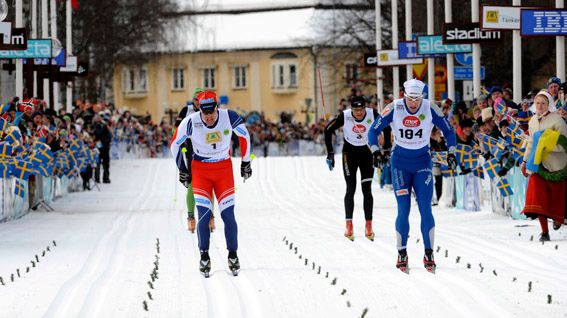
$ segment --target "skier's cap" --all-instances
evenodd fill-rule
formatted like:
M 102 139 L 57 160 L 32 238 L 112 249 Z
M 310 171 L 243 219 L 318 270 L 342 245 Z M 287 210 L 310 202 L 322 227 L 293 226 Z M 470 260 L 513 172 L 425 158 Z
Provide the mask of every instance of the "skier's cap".
M 356 96 L 352 98 L 350 102 L 351 104 L 351 108 L 362 108 L 366 106 L 366 99 L 362 96 Z
M 217 97 L 215 93 L 210 91 L 205 91 L 197 95 L 197 98 L 199 103 L 200 109 L 203 113 L 208 114 L 212 113 L 216 108 L 218 103 L 217 102 Z
M 407 81 L 403 84 L 405 92 L 404 95 L 411 98 L 418 98 L 423 96 L 423 92 L 425 85 L 422 81 L 415 79 L 411 79 Z

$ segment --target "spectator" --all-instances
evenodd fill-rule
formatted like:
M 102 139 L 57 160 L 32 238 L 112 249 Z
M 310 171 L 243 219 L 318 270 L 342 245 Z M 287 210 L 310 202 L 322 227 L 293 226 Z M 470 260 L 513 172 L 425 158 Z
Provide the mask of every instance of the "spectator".
M 553 173 L 562 169 L 567 161 L 567 155 L 563 149 L 555 149 L 548 154 L 539 166 L 535 165 L 532 159 L 536 150 L 534 142 L 535 134 L 549 129 L 559 131 L 560 134 L 567 137 L 567 125 L 555 111 L 555 103 L 552 95 L 544 91 L 540 91 L 536 96 L 534 101 L 535 109 L 535 114 L 529 122 L 529 137 L 521 169 L 522 173 L 526 176 L 530 175 L 527 189 L 525 206 L 522 213 L 530 218 L 538 218 L 542 231 L 540 237 L 540 241 L 550 241 L 547 220 L 549 218 L 553 219 L 553 226 L 556 230 L 563 224 L 565 216 L 565 206 L 566 180 L 555 182 L 547 180 L 542 177 L 542 170 Z

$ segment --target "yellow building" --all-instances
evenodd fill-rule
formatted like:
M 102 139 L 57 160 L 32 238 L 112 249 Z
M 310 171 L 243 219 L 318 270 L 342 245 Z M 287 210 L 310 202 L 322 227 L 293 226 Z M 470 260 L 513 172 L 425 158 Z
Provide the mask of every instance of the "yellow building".
M 325 113 L 334 115 L 339 101 L 350 93 L 350 88 L 360 75 L 362 54 L 355 53 L 352 58 L 335 61 L 329 58 L 331 48 L 321 49 L 304 45 L 313 41 L 298 41 L 314 9 L 307 9 L 255 14 L 254 19 L 249 15 L 223 17 L 223 21 L 216 20 L 215 25 L 205 36 L 200 38 L 195 34 L 188 36 L 194 41 L 187 51 L 178 53 L 169 52 L 149 55 L 144 65 L 117 65 L 114 72 L 114 101 L 117 107 L 125 107 L 140 115 L 150 113 L 155 122 L 164 119 L 168 121 L 190 100 L 194 90 L 198 87 L 215 91 L 225 107 L 244 113 L 252 111 L 263 112 L 268 119 L 276 120 L 281 112 L 294 112 L 294 121 L 306 122 L 306 108 L 310 110 L 310 120 L 323 117 Z M 249 22 L 242 27 L 242 20 Z M 325 104 L 323 110 L 323 96 Z

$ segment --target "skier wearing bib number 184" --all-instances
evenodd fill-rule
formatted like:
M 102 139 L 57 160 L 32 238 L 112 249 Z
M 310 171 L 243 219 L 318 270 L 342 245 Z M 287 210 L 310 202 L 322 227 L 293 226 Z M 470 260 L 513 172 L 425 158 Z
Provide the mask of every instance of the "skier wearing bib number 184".
M 241 174 L 245 181 L 252 173 L 250 161 L 250 136 L 242 118 L 235 111 L 224 109 L 219 109 L 216 94 L 210 91 L 204 91 L 197 96 L 201 109 L 182 120 L 173 138 L 170 147 L 180 172 L 187 175 L 188 183 L 192 182 L 198 213 L 197 231 L 199 248 L 201 253 L 200 270 L 206 278 L 210 274 L 211 264 L 209 254 L 210 235 L 209 222 L 212 215 L 213 190 L 217 199 L 221 216 L 225 226 L 224 230 L 228 252 L 228 267 L 236 277 L 240 268 L 238 256 L 237 225 L 234 214 L 235 198 L 234 180 L 230 152 L 232 131 L 238 136 L 242 155 Z M 185 163 L 180 147 L 187 140 L 192 145 L 188 148 L 193 150 L 191 163 Z
M 432 174 L 432 163 L 429 147 L 430 134 L 434 125 L 441 129 L 447 141 L 448 149 L 447 162 L 451 169 L 455 169 L 457 165 L 455 153 L 456 143 L 456 135 L 449 122 L 437 105 L 422 97 L 425 84 L 419 80 L 411 79 L 404 83 L 405 94 L 403 99 L 398 99 L 389 104 L 372 125 L 368 135 L 369 146 L 373 154 L 375 165 L 383 161 L 383 155 L 377 141 L 377 137 L 386 126 L 390 125 L 395 138 L 391 159 L 392 178 L 398 209 L 396 223 L 398 258 L 396 267 L 408 274 L 407 244 L 409 229 L 409 218 L 412 187 L 416 194 L 416 198 L 421 217 L 421 230 L 424 243 L 425 253 L 423 261 L 426 269 L 430 272 L 435 272 L 436 265 L 433 256 L 434 234 L 435 223 L 432 212 L 431 203 L 434 186 Z

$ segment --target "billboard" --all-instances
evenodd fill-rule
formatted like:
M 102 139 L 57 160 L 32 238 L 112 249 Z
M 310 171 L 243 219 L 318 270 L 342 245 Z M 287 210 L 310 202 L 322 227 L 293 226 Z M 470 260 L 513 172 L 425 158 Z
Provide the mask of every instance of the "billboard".
M 415 41 L 402 41 L 398 43 L 398 55 L 400 59 L 415 58 L 446 58 L 446 54 L 421 55 L 417 55 L 417 42 Z
M 444 23 L 443 34 L 443 44 L 456 44 L 479 43 L 493 43 L 501 41 L 501 32 L 496 30 L 480 30 L 480 23 Z
M 417 36 L 417 53 L 421 55 L 426 54 L 435 54 L 458 53 L 467 53 L 472 52 L 472 45 L 468 44 L 462 44 L 458 45 L 450 44 L 444 45 L 442 35 L 428 35 L 424 36 Z
M 52 58 L 52 41 L 49 39 L 29 39 L 27 45 L 27 50 L 0 50 L 0 59 L 12 59 L 35 58 Z
M 520 20 L 521 24 L 520 32 L 522 36 L 563 36 L 567 35 L 567 10 L 528 9 L 521 9 Z
M 392 49 L 390 50 L 381 50 L 377 52 L 377 67 L 397 66 L 400 65 L 419 64 L 423 63 L 423 58 L 412 58 L 400 59 L 398 53 L 398 49 Z
M 481 28 L 485 30 L 495 29 L 502 30 L 520 30 L 520 13 L 521 7 L 499 6 L 491 6 L 483 5 L 481 11 Z

